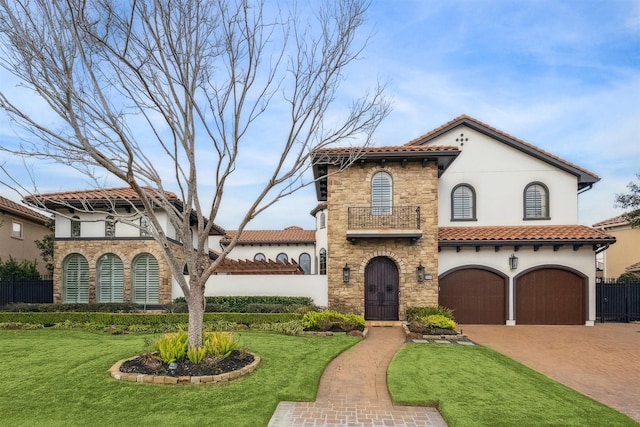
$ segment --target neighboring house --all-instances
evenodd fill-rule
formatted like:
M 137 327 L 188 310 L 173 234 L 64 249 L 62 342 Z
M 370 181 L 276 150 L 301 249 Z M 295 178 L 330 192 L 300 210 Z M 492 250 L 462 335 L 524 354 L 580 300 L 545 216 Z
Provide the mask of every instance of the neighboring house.
M 11 257 L 18 262 L 30 261 L 31 262 L 35 261 L 39 272 L 44 275 L 50 274 L 46 267 L 46 262 L 42 260 L 39 250 L 34 242 L 37 240 L 42 240 L 50 231 L 46 225 L 49 218 L 25 206 L 0 196 L 0 257 L 3 261 L 7 261 Z
M 624 214 L 594 224 L 593 227 L 602 231 L 616 238 L 616 245 L 609 248 L 603 253 L 603 272 L 602 276 L 605 278 L 617 278 L 622 274 L 626 272 L 636 272 L 640 271 L 640 228 L 632 228 Z
M 600 179 L 592 173 L 468 116 L 464 115 L 402 146 L 365 148 L 352 166 L 340 172 L 338 168 L 354 150 L 334 148 L 315 152 L 314 171 L 318 200 L 326 203 L 329 216 L 327 273 L 329 304 L 352 306 L 369 320 L 403 320 L 407 306 L 440 304 L 452 308 L 459 323 L 518 324 L 595 324 L 595 254 L 616 240 L 601 231 L 577 224 L 577 196 Z
M 589 189 L 600 179 L 595 174 L 470 117 L 464 115 L 402 146 L 355 148 L 329 148 L 315 151 L 312 158 L 318 204 L 310 213 L 316 220 L 315 231 L 292 227 L 281 230 L 245 230 L 233 250 L 207 283 L 206 295 L 283 295 L 312 297 L 317 305 L 348 308 L 364 315 L 366 320 L 405 320 L 408 306 L 433 306 L 439 304 L 452 308 L 459 323 L 508 324 L 595 324 L 595 255 L 616 241 L 604 232 L 578 224 L 578 194 Z M 166 267 L 156 244 L 136 228 L 109 224 L 108 218 L 84 213 L 74 220 L 68 210 L 56 217 L 56 265 L 60 273 L 56 283 L 56 301 L 73 302 L 66 289 L 73 289 L 80 280 L 86 288 L 82 301 L 102 301 L 103 271 L 108 271 L 106 283 L 117 283 L 119 300 L 164 303 L 182 294 Z M 216 226 L 207 242 L 213 260 L 237 234 Z M 131 190 L 115 189 L 94 193 L 130 203 L 136 202 Z M 91 191 L 53 195 L 79 204 Z M 146 288 L 154 296 L 153 301 L 144 298 Z M 126 204 L 110 201 L 119 209 Z M 173 233 L 165 220 L 168 236 Z

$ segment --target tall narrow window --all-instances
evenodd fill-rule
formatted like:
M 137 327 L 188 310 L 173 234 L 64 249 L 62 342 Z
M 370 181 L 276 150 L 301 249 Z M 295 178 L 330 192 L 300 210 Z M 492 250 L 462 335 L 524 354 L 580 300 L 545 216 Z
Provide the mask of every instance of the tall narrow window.
M 311 258 L 309 254 L 307 253 L 302 253 L 299 257 L 299 264 L 303 271 L 307 275 L 311 273 Z
M 548 189 L 543 183 L 537 182 L 528 184 L 524 192 L 524 220 L 537 219 L 549 219 L 549 194 Z
M 124 299 L 124 272 L 122 260 L 116 255 L 112 253 L 107 253 L 100 257 L 97 263 L 97 302 L 104 303 L 121 303 Z
M 139 254 L 133 261 L 132 266 L 132 302 L 139 304 L 159 304 L 159 265 L 157 259 L 152 255 L 148 253 Z
M 326 275 L 327 269 L 327 255 L 326 251 L 323 247 L 319 252 L 319 274 L 324 275 Z
M 71 237 L 72 237 L 76 238 L 81 237 L 81 223 L 78 216 L 73 216 L 71 220 Z
M 115 237 L 115 221 L 113 216 L 107 216 L 105 223 L 105 237 Z
M 62 299 L 62 303 L 89 303 L 89 286 L 88 263 L 84 256 L 77 253 L 67 255 L 63 262 Z
M 453 188 L 451 195 L 452 213 L 452 221 L 471 221 L 476 220 L 475 199 L 475 191 L 469 184 L 461 184 Z
M 390 215 L 392 208 L 392 179 L 390 174 L 386 172 L 378 172 L 373 175 L 371 186 L 371 206 L 373 215 Z
M 322 212 L 321 214 L 320 212 L 320 216 L 319 223 L 320 223 L 319 228 L 321 228 L 321 229 L 326 227 L 326 216 L 324 212 Z

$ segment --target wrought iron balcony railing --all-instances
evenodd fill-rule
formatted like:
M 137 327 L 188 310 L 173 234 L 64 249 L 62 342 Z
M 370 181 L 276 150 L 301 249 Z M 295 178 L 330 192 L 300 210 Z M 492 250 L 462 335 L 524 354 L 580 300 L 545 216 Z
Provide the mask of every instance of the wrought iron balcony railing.
M 420 230 L 420 206 L 392 206 L 390 207 L 352 207 L 348 208 L 348 230 Z

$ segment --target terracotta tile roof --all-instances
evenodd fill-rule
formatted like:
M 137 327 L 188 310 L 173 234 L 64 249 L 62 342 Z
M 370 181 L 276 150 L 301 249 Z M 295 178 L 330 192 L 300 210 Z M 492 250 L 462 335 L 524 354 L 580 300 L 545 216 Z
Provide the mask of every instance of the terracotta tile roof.
M 38 194 L 25 197 L 25 201 L 47 200 L 52 201 L 92 200 L 111 200 L 115 199 L 126 200 L 137 200 L 140 198 L 133 189 L 129 187 L 124 187 L 122 188 L 96 189 L 73 191 L 49 193 Z M 171 199 L 177 199 L 176 194 L 171 192 L 165 192 L 166 196 Z
M 588 175 L 597 180 L 599 180 L 599 176 L 590 171 L 554 155 L 532 144 L 526 142 L 516 137 L 491 126 L 481 121 L 467 115 L 463 114 L 446 123 L 439 127 L 408 142 L 406 145 L 412 146 L 416 144 L 424 143 L 447 128 L 454 127 L 459 124 L 467 123 L 471 122 L 471 123 L 491 131 L 520 144 L 570 167 L 578 170 Z
M 542 241 L 557 242 L 568 241 L 575 242 L 586 241 L 606 241 L 613 242 L 615 239 L 603 232 L 583 225 L 547 225 L 543 226 L 496 226 L 440 227 L 438 237 L 440 243 L 447 242 L 494 242 L 517 241 Z
M 454 146 L 426 146 L 418 145 L 414 146 L 406 145 L 400 146 L 365 147 L 343 147 L 327 148 L 316 150 L 315 153 L 324 154 L 360 153 L 418 153 L 427 152 L 458 151 L 458 148 Z
M 631 272 L 640 272 L 640 262 L 635 263 L 627 267 L 626 268 L 625 270 Z
M 304 274 L 304 272 L 295 261 L 279 262 L 271 260 L 256 261 L 254 260 L 234 260 L 229 258 L 225 258 L 216 270 L 216 273 L 235 274 L 267 275 L 284 274 L 292 274 L 290 275 Z
M 601 221 L 597 223 L 593 224 L 593 227 L 602 227 L 612 225 L 623 224 L 627 224 L 630 222 L 624 217 L 628 214 L 625 213 L 609 219 Z
M 50 218 L 37 212 L 23 205 L 6 198 L 0 195 L 0 212 L 4 211 L 20 217 L 34 221 L 43 224 Z
M 315 242 L 315 230 L 305 230 L 300 227 L 292 226 L 281 230 L 244 230 L 239 240 L 239 244 L 261 243 L 307 243 L 311 244 Z M 225 237 L 221 239 L 221 244 L 227 244 L 237 235 L 237 230 L 228 230 Z

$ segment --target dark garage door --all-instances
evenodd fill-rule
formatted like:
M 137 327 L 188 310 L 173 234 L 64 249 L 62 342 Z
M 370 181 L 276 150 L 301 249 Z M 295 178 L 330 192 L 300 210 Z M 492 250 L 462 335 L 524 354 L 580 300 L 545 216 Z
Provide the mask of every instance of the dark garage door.
M 569 324 L 584 325 L 586 317 L 586 280 L 574 273 L 560 269 L 546 268 L 527 273 L 515 281 L 515 290 L 516 324 Z
M 439 304 L 454 310 L 454 316 L 457 322 L 463 324 L 506 324 L 506 296 L 507 284 L 506 279 L 490 271 L 474 268 L 470 268 L 453 272 L 439 279 Z

